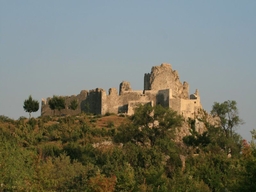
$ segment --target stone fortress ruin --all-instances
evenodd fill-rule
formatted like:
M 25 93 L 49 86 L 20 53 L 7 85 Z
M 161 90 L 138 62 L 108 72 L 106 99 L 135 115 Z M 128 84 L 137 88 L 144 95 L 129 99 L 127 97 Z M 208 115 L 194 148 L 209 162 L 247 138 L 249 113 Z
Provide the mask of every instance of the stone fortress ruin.
M 150 73 L 146 73 L 144 76 L 144 90 L 132 90 L 130 83 L 125 81 L 120 84 L 119 93 L 116 88 L 110 88 L 108 94 L 107 94 L 105 90 L 98 88 L 88 91 L 83 89 L 78 95 L 68 96 L 65 97 L 66 109 L 61 110 L 61 114 L 68 115 L 68 114 L 73 115 L 79 114 L 83 112 L 103 115 L 107 113 L 113 113 L 117 114 L 121 113 L 129 115 L 133 114 L 136 107 L 140 104 L 145 104 L 149 103 L 153 106 L 160 104 L 164 107 L 168 107 L 176 111 L 186 118 L 194 118 L 202 108 L 198 91 L 196 90 L 194 94 L 189 95 L 189 86 L 187 82 L 182 82 L 181 84 L 177 70 L 172 70 L 171 64 L 164 63 L 159 66 L 153 66 Z M 48 104 L 50 98 L 45 99 L 42 99 L 41 115 L 43 116 L 50 115 L 54 115 Z M 77 99 L 78 105 L 76 110 L 69 109 L 70 102 Z

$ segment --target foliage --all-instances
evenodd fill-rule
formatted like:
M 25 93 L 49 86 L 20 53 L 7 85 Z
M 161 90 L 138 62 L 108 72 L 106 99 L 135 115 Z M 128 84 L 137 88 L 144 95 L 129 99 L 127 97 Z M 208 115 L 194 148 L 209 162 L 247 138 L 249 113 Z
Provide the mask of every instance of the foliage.
M 199 178 L 197 177 L 199 176 L 194 177 L 190 174 L 186 172 L 177 171 L 174 175 L 172 180 L 170 182 L 170 188 L 169 186 L 170 191 L 174 191 L 183 192 L 183 191 L 190 192 L 211 192 L 211 191 L 207 184 L 203 183 L 205 182 Z
M 116 177 L 114 176 L 109 177 L 109 178 L 99 173 L 95 176 L 90 178 L 88 182 L 89 188 L 91 191 L 100 192 L 106 191 L 109 192 L 113 192 L 115 188 L 116 182 Z
M 54 110 L 54 115 L 55 113 L 56 108 L 59 112 L 59 114 L 61 110 L 64 109 L 65 109 L 65 100 L 64 98 L 60 96 L 55 96 L 54 94 L 53 99 L 52 97 L 49 101 L 49 105 L 51 110 Z
M 233 131 L 233 129 L 243 123 L 242 119 L 238 116 L 238 110 L 236 101 L 231 101 L 229 100 L 222 103 L 215 102 L 212 108 L 211 114 L 220 118 L 220 123 L 226 135 L 226 137 L 232 137 Z
M 110 116 L 115 114 L 113 113 L 107 112 L 106 111 L 105 116 Z
M 156 142 L 157 138 L 163 138 L 167 136 L 173 139 L 174 135 L 174 130 L 182 125 L 183 118 L 174 111 L 168 108 L 163 108 L 162 106 L 158 105 L 154 107 L 150 105 L 141 105 L 136 109 L 134 114 L 132 117 L 132 124 L 127 127 L 120 127 L 120 133 L 116 137 L 116 141 L 122 142 L 118 137 L 125 137 L 123 142 L 132 140 L 138 142 L 144 145 L 148 145 L 154 146 L 155 142 Z
M 193 177 L 197 177 L 201 180 L 206 184 L 207 184 L 211 191 L 226 191 L 231 190 L 233 186 L 237 181 L 238 178 L 236 174 L 238 165 L 237 167 L 235 160 L 234 162 L 233 159 L 229 159 L 225 153 L 214 154 L 214 155 L 210 153 L 200 153 L 198 156 L 187 159 L 189 166 L 188 166 L 186 171 L 190 173 Z
M 29 190 L 31 184 L 32 186 L 33 182 L 33 178 L 32 177 L 34 169 L 33 162 L 33 152 L 30 151 L 24 148 L 20 147 L 16 139 L 14 139 L 7 133 L 1 132 L 0 139 L 0 165 L 1 171 L 0 175 L 1 191 L 22 191 Z
M 189 119 L 188 121 L 190 125 L 191 128 L 190 133 L 191 131 L 191 135 L 190 135 L 183 137 L 183 141 L 187 146 L 191 146 L 195 147 L 202 146 L 204 147 L 211 143 L 210 138 L 208 133 L 206 130 L 204 133 L 200 134 L 197 132 L 196 133 L 195 126 L 195 120 Z
M 115 126 L 113 121 L 108 121 L 107 124 L 108 129 L 109 128 L 113 128 Z
M 44 117 L 27 119 L 22 117 L 16 121 L 4 116 L 0 116 L 0 191 L 116 191 L 143 191 L 147 192 L 160 191 L 166 192 L 173 191 L 200 191 L 204 192 L 217 191 L 256 191 L 255 179 L 256 165 L 255 131 L 252 131 L 252 142 L 245 141 L 233 130 L 232 137 L 227 137 L 222 128 L 213 127 L 206 123 L 207 131 L 201 134 L 196 132 L 195 121 L 191 119 L 185 122 L 183 118 L 171 110 L 158 106 L 143 105 L 139 107 L 135 112 L 134 116 L 126 119 L 126 124 L 116 127 L 117 123 L 110 123 L 103 128 L 97 126 L 102 117 L 85 115 L 60 117 Z M 188 123 L 191 128 L 191 135 L 184 138 L 184 143 L 175 142 L 175 132 L 182 123 Z M 93 118 L 94 122 L 90 123 Z
M 47 160 L 42 162 L 41 161 L 40 166 L 35 167 L 37 168 L 37 178 L 40 182 L 40 184 L 44 191 L 67 191 L 72 190 L 74 185 L 75 187 L 77 181 L 76 179 L 84 175 L 86 170 L 84 168 L 82 164 L 76 161 L 71 162 L 69 157 L 64 154 L 66 153 L 62 154 L 58 157 L 50 157 L 46 159 Z
M 35 100 L 33 100 L 31 94 L 28 99 L 24 101 L 24 103 L 23 107 L 25 111 L 29 113 L 29 117 L 31 118 L 31 113 L 34 112 L 38 111 L 39 107 L 39 102 Z
M 75 99 L 71 101 L 69 107 L 70 109 L 75 110 L 77 109 L 78 105 L 78 101 Z
M 255 156 L 254 158 L 248 159 L 243 162 L 244 169 L 241 175 L 242 176 L 240 180 L 238 181 L 238 185 L 236 187 L 234 191 L 236 190 L 237 192 L 239 191 L 243 191 L 247 192 L 256 191 L 256 161 Z
M 13 123 L 16 122 L 12 119 L 6 116 L 2 115 L 0 115 L 0 122 L 6 122 Z

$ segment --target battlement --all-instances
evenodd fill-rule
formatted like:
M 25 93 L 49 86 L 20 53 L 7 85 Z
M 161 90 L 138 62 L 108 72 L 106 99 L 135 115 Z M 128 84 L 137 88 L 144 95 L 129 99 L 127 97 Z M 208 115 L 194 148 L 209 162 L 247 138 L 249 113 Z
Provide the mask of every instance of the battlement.
M 185 117 L 194 118 L 198 110 L 202 108 L 200 101 L 200 98 L 198 90 L 189 96 L 189 84 L 186 82 L 180 83 L 178 72 L 176 70 L 172 70 L 172 65 L 163 62 L 160 66 L 153 66 L 150 73 L 145 73 L 144 78 L 144 90 L 133 90 L 129 82 L 125 81 L 121 82 L 119 88 L 119 95 L 116 88 L 110 88 L 107 95 L 105 90 L 98 88 L 89 91 L 83 90 L 77 95 L 68 96 L 64 97 L 66 104 L 66 109 L 62 110 L 62 114 L 68 114 L 72 115 L 84 112 L 97 114 L 116 113 L 125 113 L 132 116 L 135 107 L 139 104 L 149 103 L 154 106 L 159 104 L 165 107 L 172 108 Z M 41 115 L 53 115 L 53 113 L 50 109 L 48 103 L 50 98 L 42 99 Z M 78 100 L 79 106 L 76 110 L 72 110 L 68 107 L 73 99 Z

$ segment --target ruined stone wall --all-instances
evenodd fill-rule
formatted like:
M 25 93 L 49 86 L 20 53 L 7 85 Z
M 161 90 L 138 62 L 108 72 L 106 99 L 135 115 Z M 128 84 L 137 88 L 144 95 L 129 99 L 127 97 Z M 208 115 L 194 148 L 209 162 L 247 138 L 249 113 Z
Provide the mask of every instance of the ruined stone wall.
M 181 109 L 180 111 L 181 107 L 181 99 L 177 98 L 178 99 L 174 98 L 171 98 L 169 102 L 169 108 L 173 109 L 173 110 L 178 112 L 178 114 L 181 114 Z
M 126 81 L 124 81 L 120 83 L 119 90 L 119 95 L 120 95 L 124 94 L 122 93 L 128 91 L 132 91 L 132 89 L 130 83 Z
M 195 94 L 193 94 L 193 99 L 184 99 L 174 98 L 170 99 L 170 108 L 176 111 L 181 115 L 186 118 L 194 118 L 196 117 L 200 109 L 202 109 L 202 107 L 200 101 L 200 97 L 195 97 L 194 98 Z
M 55 115 L 67 115 L 65 114 L 75 115 L 79 114 L 82 112 L 82 108 L 81 107 L 84 100 L 86 100 L 88 93 L 88 91 L 84 90 L 82 90 L 79 95 L 66 96 L 64 97 L 65 101 L 65 105 L 66 105 L 65 109 L 61 110 L 60 112 L 56 110 L 55 111 Z M 54 115 L 54 111 L 50 109 L 49 104 L 48 104 L 50 99 L 52 98 L 48 97 L 47 99 L 42 99 L 41 110 L 41 116 L 45 116 L 49 115 L 50 116 Z M 77 100 L 78 104 L 78 106 L 76 110 L 73 110 L 69 108 L 71 101 L 74 101 L 72 100 Z
M 136 100 L 129 101 L 128 104 L 128 110 L 127 114 L 130 115 L 134 114 L 134 112 L 137 106 L 141 104 L 146 105 L 144 104 L 149 104 L 152 106 L 158 105 L 158 104 L 163 106 L 164 107 L 169 107 L 169 99 L 171 95 L 171 90 L 169 89 L 165 89 L 167 90 L 157 90 L 159 91 L 151 90 L 145 90 L 141 96 L 140 99 Z
M 144 90 L 151 90 L 150 81 L 151 74 L 149 73 L 145 73 L 144 78 Z
M 138 90 L 132 90 L 131 86 L 130 86 L 129 82 L 123 82 L 120 84 L 120 88 L 119 95 L 117 94 L 117 90 L 114 88 L 110 88 L 108 96 L 105 91 L 102 95 L 102 107 L 101 114 L 106 114 L 107 112 L 112 113 L 122 113 L 131 114 L 133 110 L 134 106 L 138 105 L 139 104 L 152 103 L 152 105 L 160 104 L 167 107 L 169 106 L 169 100 L 171 92 L 172 91 L 168 89 L 166 90 L 144 90 L 146 91 Z
M 128 111 L 128 103 L 133 101 L 134 103 L 135 101 L 138 103 L 145 103 L 149 102 L 153 100 L 156 100 L 154 95 L 147 93 L 148 94 L 143 94 L 143 91 L 126 91 L 119 95 L 115 94 L 103 95 L 102 100 L 102 114 L 104 114 L 108 112 L 111 113 L 127 113 Z
M 117 89 L 113 88 L 109 89 L 108 95 L 105 90 L 99 88 L 88 91 L 84 90 L 79 94 L 75 96 L 64 97 L 66 104 L 66 108 L 62 110 L 60 115 L 65 114 L 75 115 L 83 112 L 97 114 L 116 113 L 126 113 L 130 115 L 134 112 L 134 108 L 139 104 L 149 103 L 153 106 L 159 104 L 165 107 L 171 108 L 186 117 L 194 118 L 194 117 L 198 110 L 202 108 L 198 91 L 188 97 L 189 87 L 188 82 L 180 83 L 178 72 L 172 69 L 171 64 L 160 64 L 162 65 L 152 67 L 151 72 L 144 75 L 144 90 L 140 90 L 136 91 L 132 90 L 130 83 L 126 81 L 122 82 L 119 87 L 119 95 Z M 47 115 L 54 115 L 48 104 L 50 97 L 46 100 L 42 101 L 42 105 L 41 112 L 42 116 Z M 75 111 L 68 108 L 72 100 L 77 100 L 79 105 Z
M 172 90 L 170 89 L 167 89 L 163 90 L 159 90 L 156 95 L 156 104 L 159 104 L 163 106 L 164 107 L 169 107 L 169 102 L 172 97 Z
M 91 90 L 89 91 L 85 90 L 81 91 L 79 95 L 66 96 L 62 97 L 65 99 L 65 109 L 64 109 L 59 112 L 55 109 L 55 115 L 76 115 L 82 113 L 80 112 L 84 112 L 96 114 L 101 114 L 101 108 L 102 104 L 101 101 L 102 93 L 102 89 L 96 88 L 98 89 Z M 42 99 L 41 114 L 41 116 L 54 115 L 54 111 L 50 109 L 49 103 L 50 97 L 45 100 L 46 99 Z M 69 108 L 70 104 L 72 100 L 77 100 L 78 104 L 77 110 L 73 110 Z
M 116 89 L 115 88 L 111 88 L 110 90 L 109 88 L 109 94 L 107 95 L 108 94 L 104 91 L 102 94 L 102 103 L 101 114 L 103 114 L 103 115 L 107 113 L 113 113 L 117 114 L 119 110 L 118 110 L 120 105 L 119 102 L 120 104 L 119 100 L 119 96 Z
M 100 88 L 97 88 L 93 90 L 90 90 L 88 94 L 86 99 L 81 103 L 81 110 L 87 113 L 97 114 L 101 114 L 102 99 L 102 92 L 104 92 L 104 90 Z
M 157 90 L 172 89 L 172 97 L 177 98 L 179 98 L 188 99 L 189 87 L 188 83 L 187 82 L 181 83 L 179 77 L 178 72 L 172 69 L 171 65 L 163 63 L 159 66 L 156 66 L 152 67 L 151 72 L 144 75 L 144 90 Z
M 128 104 L 128 108 L 127 115 L 129 115 L 129 116 L 134 114 L 135 111 L 138 106 L 142 104 L 142 105 L 149 104 L 152 106 L 153 106 L 153 102 L 151 101 L 152 102 L 148 101 L 143 101 L 145 102 L 141 101 L 139 102 L 137 101 L 129 101 Z
M 196 101 L 191 100 L 187 100 L 181 99 L 181 106 L 180 111 L 182 115 L 186 118 L 191 117 L 189 118 L 194 118 L 195 116 L 195 104 L 194 102 Z

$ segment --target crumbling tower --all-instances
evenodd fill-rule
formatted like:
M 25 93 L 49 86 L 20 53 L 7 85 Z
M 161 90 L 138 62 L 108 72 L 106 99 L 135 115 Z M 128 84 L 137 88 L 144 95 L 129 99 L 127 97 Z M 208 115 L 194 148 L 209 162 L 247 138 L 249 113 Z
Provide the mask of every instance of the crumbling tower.
M 177 98 L 188 99 L 189 97 L 189 86 L 187 82 L 183 82 L 183 85 L 180 81 L 178 73 L 176 70 L 172 70 L 172 68 L 170 64 L 163 63 L 159 66 L 153 66 L 151 70 L 151 73 L 146 73 L 144 76 L 144 90 L 157 90 L 172 89 L 172 96 L 173 98 Z

